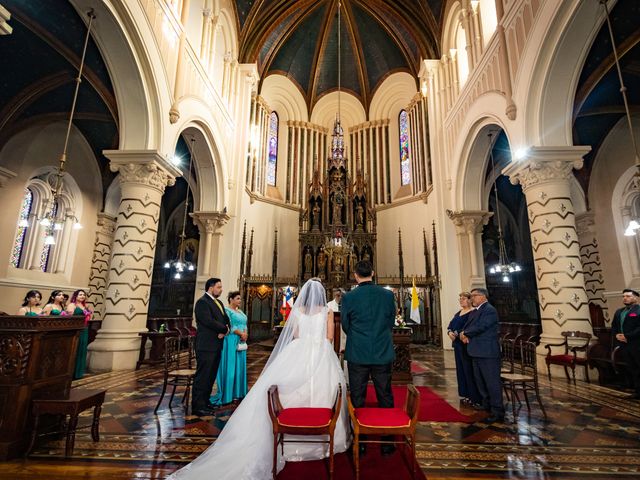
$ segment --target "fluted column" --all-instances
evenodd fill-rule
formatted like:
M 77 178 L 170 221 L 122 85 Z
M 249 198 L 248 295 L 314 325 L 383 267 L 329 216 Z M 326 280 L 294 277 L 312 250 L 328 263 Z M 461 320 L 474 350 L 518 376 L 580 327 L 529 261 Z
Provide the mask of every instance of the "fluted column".
M 459 254 L 462 261 L 461 263 L 462 267 L 461 277 L 463 281 L 462 287 L 469 290 L 475 287 L 485 287 L 484 264 L 482 249 L 481 238 L 483 227 L 487 224 L 493 213 L 486 211 L 459 211 L 453 212 L 448 209 L 447 214 L 456 227 L 456 232 L 458 239 Z
M 103 319 L 105 312 L 105 304 L 104 302 L 108 277 L 109 266 L 111 255 L 112 245 L 116 228 L 116 219 L 104 213 L 99 213 L 98 215 L 96 235 L 94 243 L 94 248 L 88 286 L 89 288 L 89 295 L 88 302 L 95 313 L 94 316 L 98 319 Z
M 605 288 L 598 242 L 596 237 L 594 215 L 593 211 L 588 211 L 576 216 L 576 226 L 580 248 L 581 259 L 584 273 L 586 293 L 589 302 L 602 307 L 606 321 L 610 320 L 607 308 L 607 304 L 604 294 Z
M 578 330 L 591 333 L 587 295 L 576 226 L 575 215 L 571 197 L 570 181 L 574 168 L 579 169 L 583 164 L 583 156 L 590 151 L 590 147 L 535 147 L 530 150 L 528 158 L 519 162 L 515 161 L 503 170 L 503 174 L 509 176 L 511 183 L 521 185 L 526 198 L 539 297 L 543 332 L 541 346 L 547 343 L 559 343 L 562 331 Z
M 111 160 L 110 167 L 112 171 L 117 172 L 121 190 L 121 201 L 118 212 L 109 269 L 105 301 L 105 312 L 101 329 L 95 341 L 90 346 L 90 368 L 95 371 L 124 370 L 135 368 L 140 344 L 139 332 L 146 331 L 147 314 L 157 236 L 157 228 L 162 196 L 166 187 L 175 184 L 175 179 L 181 172 L 169 163 L 155 151 L 104 151 L 105 155 Z
M 196 290 L 198 292 L 202 291 L 199 287 L 211 276 L 220 275 L 221 267 L 220 263 L 221 259 L 219 254 L 222 227 L 228 223 L 230 217 L 227 213 L 212 211 L 199 211 L 191 214 L 192 218 L 194 218 L 199 229 L 201 239 L 198 260 L 197 274 L 198 284 Z

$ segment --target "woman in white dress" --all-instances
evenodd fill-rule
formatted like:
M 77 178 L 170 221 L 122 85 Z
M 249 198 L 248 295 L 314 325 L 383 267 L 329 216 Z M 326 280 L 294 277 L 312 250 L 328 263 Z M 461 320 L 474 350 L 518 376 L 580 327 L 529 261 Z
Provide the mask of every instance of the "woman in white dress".
M 284 408 L 307 407 L 331 408 L 338 386 L 342 385 L 342 409 L 334 435 L 334 453 L 346 451 L 349 445 L 345 378 L 332 346 L 333 332 L 333 314 L 328 310 L 325 290 L 318 279 L 311 279 L 303 286 L 277 343 L 259 378 L 231 417 L 215 442 L 194 461 L 170 476 L 167 480 L 267 480 L 272 478 L 273 450 L 273 433 L 267 405 L 267 391 L 271 385 L 278 385 L 280 398 Z M 284 468 L 285 461 L 302 461 L 322 459 L 328 456 L 328 445 L 308 443 L 285 443 L 283 456 L 278 448 L 278 472 Z

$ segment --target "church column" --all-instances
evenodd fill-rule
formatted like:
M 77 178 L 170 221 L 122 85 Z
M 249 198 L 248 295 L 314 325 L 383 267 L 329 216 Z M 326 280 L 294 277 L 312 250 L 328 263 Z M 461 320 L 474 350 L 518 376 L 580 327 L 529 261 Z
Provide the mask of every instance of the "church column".
M 210 29 L 211 25 L 212 11 L 210 7 L 207 4 L 202 10 L 202 30 L 200 50 L 200 57 L 203 63 L 207 65 L 208 57 L 208 49 L 210 37 Z
M 473 35 L 473 50 L 475 58 L 477 63 L 481 57 L 483 48 L 482 37 L 481 25 L 478 13 L 478 6 L 477 1 L 474 7 L 474 3 L 471 3 L 471 23 Z
M 108 277 L 109 264 L 116 225 L 116 219 L 105 213 L 99 213 L 98 215 L 96 235 L 94 243 L 94 248 L 88 285 L 89 289 L 89 296 L 88 301 L 95 313 L 95 318 L 100 319 L 104 319 L 105 307 L 104 300 Z
M 186 53 L 185 46 L 187 40 L 186 27 L 188 22 L 190 3 L 191 0 L 183 0 L 181 7 L 181 23 L 182 27 L 179 42 L 177 54 L 177 61 L 174 80 L 173 103 L 170 109 L 169 114 L 170 123 L 174 124 L 180 119 L 180 113 L 178 107 L 178 103 L 182 94 L 184 77 L 184 65 Z
M 475 287 L 485 287 L 484 260 L 482 254 L 482 245 L 481 238 L 483 227 L 487 224 L 493 213 L 486 211 L 461 211 L 453 212 L 448 209 L 447 214 L 456 227 L 456 234 L 458 238 L 459 255 L 462 260 L 461 264 L 462 270 L 461 274 L 463 288 L 467 288 L 464 280 L 468 279 L 468 286 L 469 290 Z
M 301 192 L 302 190 L 301 201 L 300 203 L 303 208 L 305 205 L 306 197 L 307 179 L 309 159 L 308 150 L 308 139 L 309 129 L 307 124 L 304 124 L 302 131 L 302 161 L 300 169 L 301 173 L 302 185 Z
M 389 193 L 390 187 L 390 173 L 389 168 L 390 160 L 388 155 L 389 153 L 388 145 L 389 129 L 389 125 L 388 120 L 385 120 L 383 125 L 382 132 L 382 147 L 383 165 L 383 169 L 384 173 L 382 178 L 383 184 L 383 203 L 390 203 Z
M 181 172 L 155 151 L 104 151 L 110 162 L 111 171 L 119 172 L 118 179 L 121 189 L 121 198 L 116 224 L 107 284 L 103 322 L 95 342 L 90 345 L 90 368 L 95 371 L 126 370 L 135 368 L 140 346 L 139 332 L 146 331 L 147 314 L 157 236 L 157 229 L 162 196 L 166 187 L 175 184 L 175 179 Z
M 471 27 L 470 8 L 463 6 L 460 15 L 460 19 L 463 29 L 465 33 L 465 42 L 466 44 L 464 53 L 460 52 L 458 54 L 463 54 L 467 56 L 469 68 L 470 72 L 473 69 L 476 63 L 476 60 L 473 49 L 473 36 Z
M 604 281 L 599 250 L 599 245 L 596 237 L 594 215 L 591 210 L 576 216 L 576 226 L 580 248 L 581 259 L 585 278 L 585 285 L 587 297 L 589 302 L 599 306 L 603 309 L 604 316 L 609 321 L 607 302 L 603 294 L 605 290 Z
M 194 218 L 199 229 L 201 241 L 199 251 L 197 273 L 197 286 L 196 290 L 200 292 L 200 286 L 203 286 L 207 279 L 212 276 L 220 275 L 221 269 L 220 243 L 222 234 L 222 227 L 227 224 L 230 219 L 229 215 L 225 213 L 213 211 L 198 211 L 190 215 Z
M 574 330 L 593 332 L 589 323 L 588 302 L 578 240 L 574 210 L 571 198 L 570 181 L 574 168 L 579 169 L 583 164 L 582 158 L 591 148 L 580 146 L 566 147 L 532 147 L 526 160 L 512 162 L 502 173 L 509 176 L 512 184 L 520 183 L 526 198 L 540 304 L 542 324 L 541 354 L 546 352 L 542 346 L 547 343 L 559 343 L 563 340 L 560 332 Z
M 209 72 L 212 76 L 214 73 L 210 70 L 214 67 L 215 55 L 216 44 L 217 38 L 217 33 L 220 28 L 219 20 L 219 16 L 213 16 L 211 19 L 211 24 L 209 36 L 208 57 L 208 66 Z

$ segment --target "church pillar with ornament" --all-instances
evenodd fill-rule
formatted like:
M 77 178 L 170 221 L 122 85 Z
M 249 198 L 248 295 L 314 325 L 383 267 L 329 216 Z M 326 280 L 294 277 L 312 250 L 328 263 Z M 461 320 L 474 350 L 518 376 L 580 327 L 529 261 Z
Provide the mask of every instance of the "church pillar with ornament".
M 530 149 L 526 159 L 519 161 L 513 161 L 502 173 L 509 177 L 512 184 L 520 184 L 526 197 L 542 324 L 542 336 L 538 354 L 546 355 L 545 343 L 562 343 L 562 331 L 579 331 L 592 333 L 585 282 L 575 215 L 571 194 L 570 180 L 574 170 L 582 167 L 584 155 L 589 152 L 590 147 L 573 146 L 569 147 L 535 147 Z M 577 369 L 575 375 L 584 375 L 583 369 Z
M 140 332 L 146 331 L 146 325 L 159 218 L 162 196 L 167 186 L 172 186 L 180 172 L 155 151 L 106 151 L 105 155 L 110 159 L 110 169 L 118 174 L 121 191 L 121 199 L 116 220 L 105 298 L 105 311 L 101 328 L 96 339 L 90 346 L 89 367 L 94 371 L 127 370 L 135 368 L 140 348 Z
M 486 211 L 447 211 L 447 214 L 456 227 L 456 233 L 458 240 L 458 248 L 460 259 L 468 259 L 465 261 L 461 262 L 462 272 L 462 286 L 463 290 L 470 290 L 477 287 L 485 287 L 486 284 L 484 272 L 484 265 L 481 239 L 483 227 L 487 224 L 493 213 Z

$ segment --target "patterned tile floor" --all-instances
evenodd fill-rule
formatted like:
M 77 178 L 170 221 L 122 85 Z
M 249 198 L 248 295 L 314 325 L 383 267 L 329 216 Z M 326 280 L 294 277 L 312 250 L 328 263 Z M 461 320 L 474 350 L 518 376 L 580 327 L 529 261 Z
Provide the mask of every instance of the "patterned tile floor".
M 412 350 L 415 364 L 414 384 L 430 386 L 462 412 L 477 418 L 474 424 L 423 422 L 418 427 L 418 462 L 428 478 L 586 479 L 640 478 L 640 403 L 629 399 L 627 394 L 580 382 L 575 386 L 559 378 L 549 382 L 545 376 L 541 377 L 543 401 L 549 417 L 546 422 L 534 401 L 530 416 L 525 407 L 518 412 L 517 423 L 513 423 L 509 405 L 506 423 L 490 424 L 482 422 L 484 416 L 458 403 L 453 357 L 451 353 L 416 345 Z M 100 423 L 101 438 L 99 443 L 92 442 L 87 429 L 78 433 L 72 459 L 63 459 L 64 440 L 49 437 L 41 439 L 28 459 L 0 463 L 0 479 L 16 480 L 42 478 L 51 480 L 74 479 L 161 479 L 206 449 L 224 426 L 234 407 L 222 410 L 214 417 L 186 416 L 177 398 L 171 411 L 167 407 L 167 396 L 157 416 L 153 415 L 162 382 L 159 370 L 147 368 L 136 372 L 120 372 L 91 376 L 73 383 L 77 386 L 109 388 Z M 257 347 L 248 351 L 249 384 L 256 380 L 269 352 Z M 91 422 L 88 411 L 80 421 L 87 425 Z

